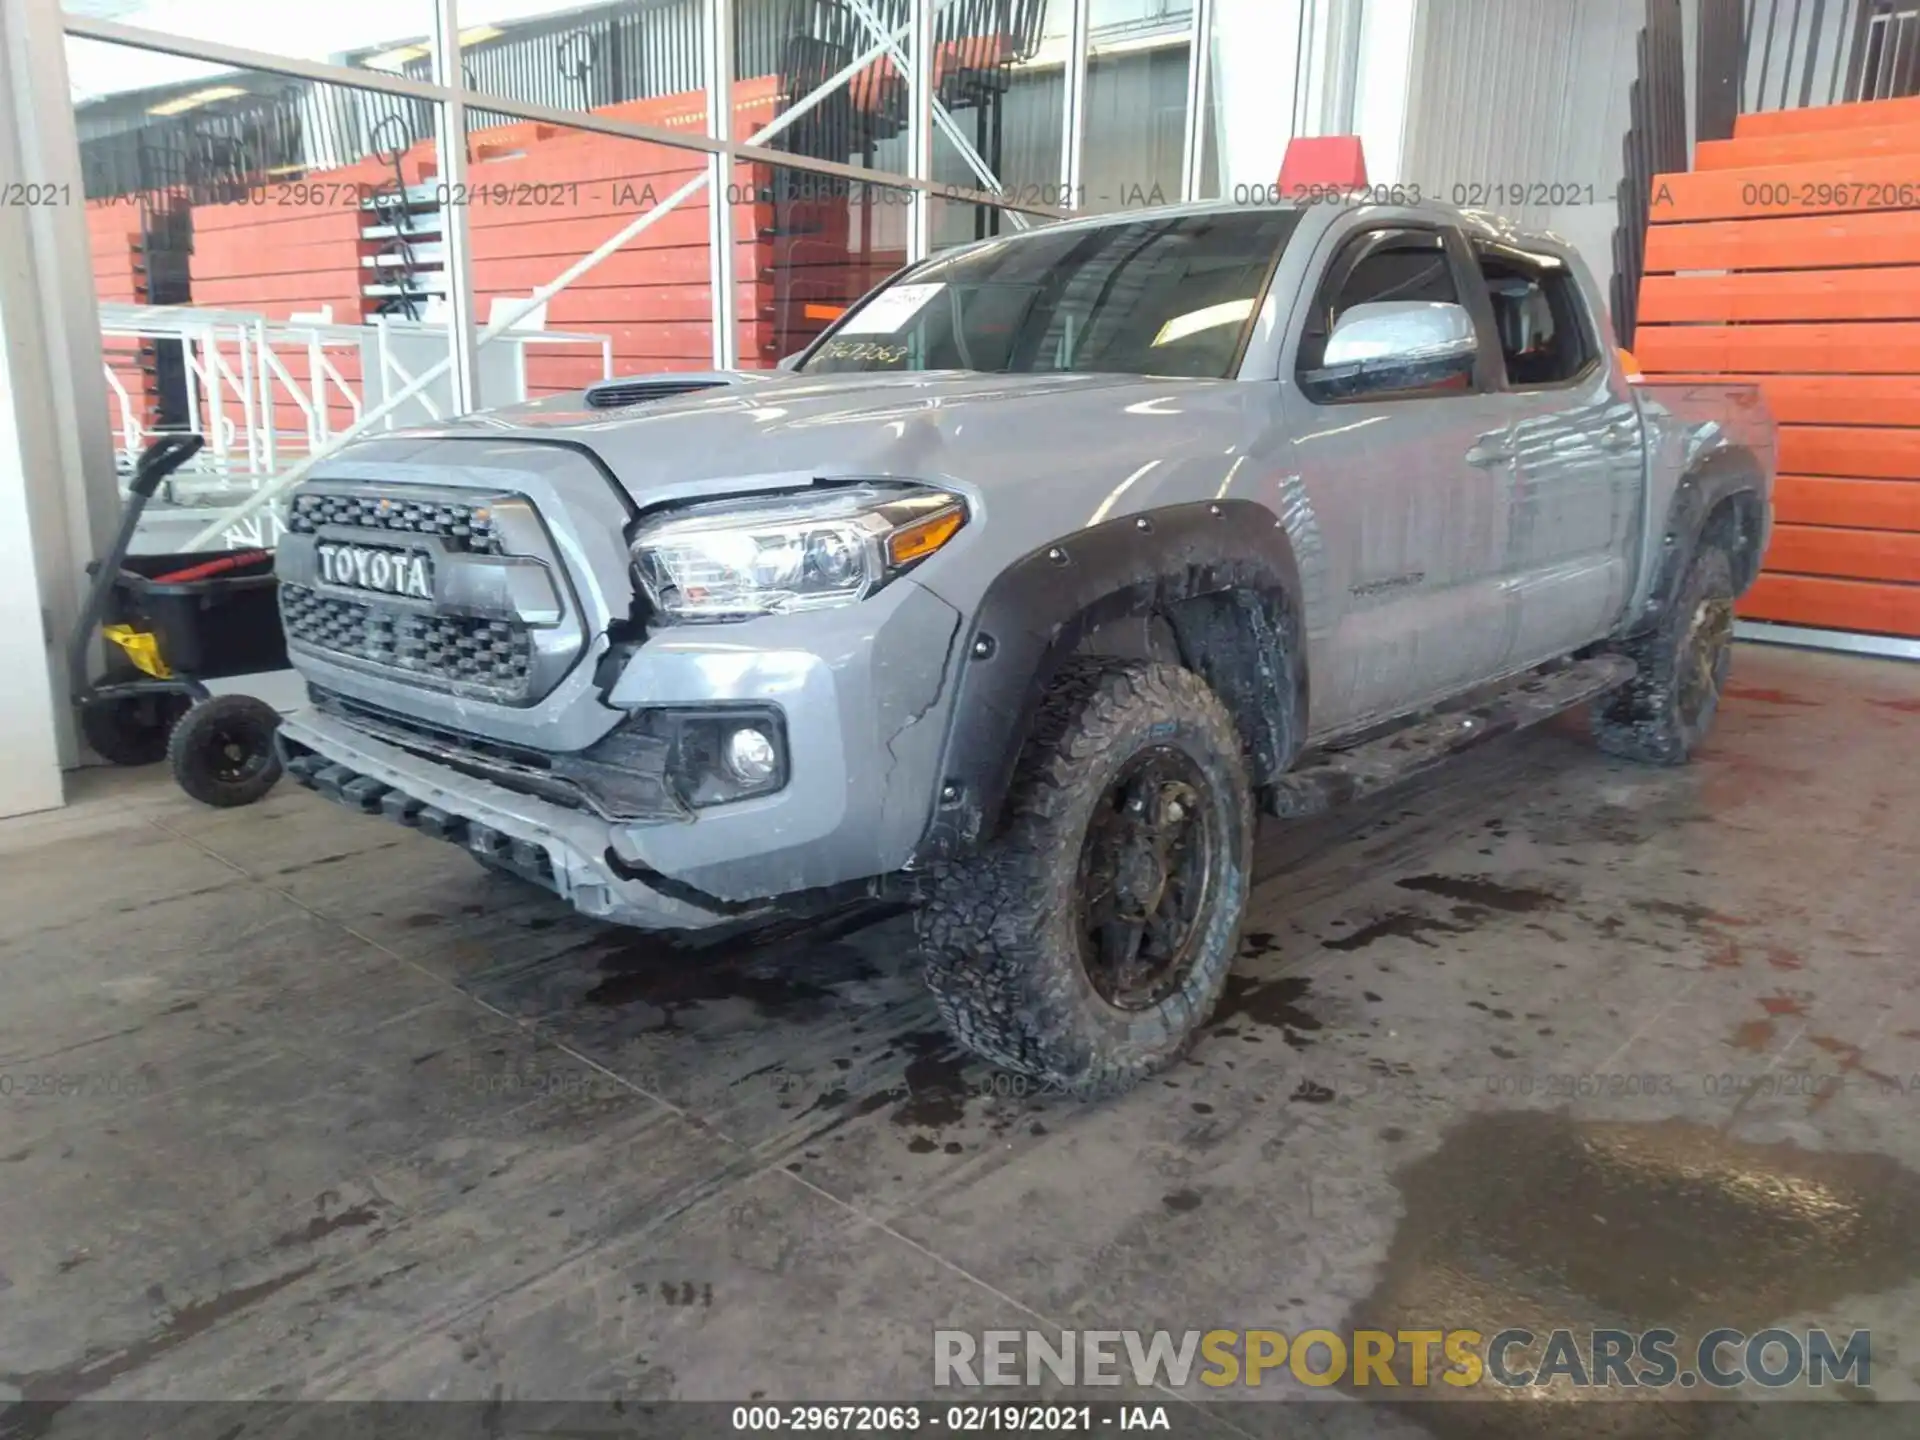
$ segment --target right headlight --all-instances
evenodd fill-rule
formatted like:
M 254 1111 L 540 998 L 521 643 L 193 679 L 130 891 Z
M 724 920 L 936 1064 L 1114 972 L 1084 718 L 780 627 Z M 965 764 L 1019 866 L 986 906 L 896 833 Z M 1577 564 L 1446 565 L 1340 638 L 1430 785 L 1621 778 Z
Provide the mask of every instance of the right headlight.
M 707 503 L 679 509 L 641 526 L 630 547 L 637 577 L 657 611 L 670 619 L 725 620 L 827 608 L 857 602 L 944 546 L 967 522 L 966 504 L 958 495 L 935 489 L 865 484 Z

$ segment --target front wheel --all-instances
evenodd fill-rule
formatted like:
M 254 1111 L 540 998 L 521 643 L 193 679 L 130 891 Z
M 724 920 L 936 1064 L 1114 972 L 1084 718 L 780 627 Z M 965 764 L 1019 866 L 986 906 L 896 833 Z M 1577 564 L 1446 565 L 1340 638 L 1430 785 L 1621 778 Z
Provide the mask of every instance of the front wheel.
M 1215 1007 L 1236 953 L 1251 877 L 1255 809 L 1237 728 L 1223 704 L 1198 675 L 1171 665 L 1075 660 L 1064 672 L 1042 708 L 1018 769 L 1007 828 L 977 855 L 938 867 L 918 921 L 929 981 L 944 1019 L 964 1046 L 1007 1068 L 1086 1095 L 1123 1090 L 1178 1058 Z
M 1674 602 L 1658 626 L 1622 647 L 1640 668 L 1630 683 L 1595 704 L 1592 714 L 1594 734 L 1599 747 L 1607 753 L 1651 764 L 1678 765 L 1687 762 L 1704 742 L 1712 726 L 1731 663 L 1735 594 L 1731 559 L 1723 548 L 1704 543 L 1694 556 Z

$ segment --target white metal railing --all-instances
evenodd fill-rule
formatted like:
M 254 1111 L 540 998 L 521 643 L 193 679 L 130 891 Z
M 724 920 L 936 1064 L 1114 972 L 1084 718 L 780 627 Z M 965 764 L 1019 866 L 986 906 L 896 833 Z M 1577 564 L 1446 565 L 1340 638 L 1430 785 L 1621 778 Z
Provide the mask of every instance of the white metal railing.
M 420 377 L 394 353 L 401 333 L 419 341 L 439 337 L 442 352 L 449 342 L 446 324 L 380 317 L 364 325 L 334 324 L 329 311 L 280 321 L 249 311 L 180 306 L 146 306 L 104 303 L 99 307 L 117 455 L 122 476 L 130 473 L 141 451 L 159 432 L 195 433 L 208 442 L 198 457 L 170 480 L 165 498 L 185 507 L 231 505 L 359 426 L 369 404 L 363 388 L 371 382 L 376 398 L 413 388 L 415 401 L 429 417 L 441 418 L 445 407 L 415 383 Z M 180 345 L 185 407 L 184 424 L 162 428 L 148 424 L 146 398 L 132 396 L 113 367 L 137 356 L 144 342 L 172 342 Z M 572 345 L 599 349 L 603 379 L 613 376 L 612 340 L 603 334 L 515 327 L 502 341 L 521 352 L 511 367 L 515 389 L 497 404 L 526 398 L 525 346 Z M 278 516 L 264 511 L 241 518 L 225 532 L 229 545 L 270 546 L 281 533 Z M 357 358 L 362 379 L 358 387 L 347 379 L 340 361 L 347 353 Z M 279 416 L 289 405 L 299 416 L 298 428 L 282 429 Z M 384 419 L 387 429 L 408 421 L 390 408 Z

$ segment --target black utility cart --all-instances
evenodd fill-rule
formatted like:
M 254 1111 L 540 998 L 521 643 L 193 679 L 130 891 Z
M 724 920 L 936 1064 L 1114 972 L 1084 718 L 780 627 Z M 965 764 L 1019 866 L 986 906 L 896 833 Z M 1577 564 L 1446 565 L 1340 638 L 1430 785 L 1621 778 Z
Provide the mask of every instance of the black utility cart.
M 205 681 L 288 669 L 271 551 L 131 556 L 127 553 L 146 505 L 163 480 L 202 448 L 200 436 L 174 436 L 158 439 L 143 452 L 129 482 L 129 496 L 112 549 L 88 568 L 93 583 L 69 644 L 68 663 L 82 734 L 100 757 L 119 765 L 141 765 L 167 759 L 182 790 L 206 804 L 223 807 L 249 804 L 265 795 L 280 777 L 273 740 L 279 714 L 258 697 L 242 694 L 211 695 Z M 96 630 L 105 641 L 106 673 L 94 677 L 90 656 Z

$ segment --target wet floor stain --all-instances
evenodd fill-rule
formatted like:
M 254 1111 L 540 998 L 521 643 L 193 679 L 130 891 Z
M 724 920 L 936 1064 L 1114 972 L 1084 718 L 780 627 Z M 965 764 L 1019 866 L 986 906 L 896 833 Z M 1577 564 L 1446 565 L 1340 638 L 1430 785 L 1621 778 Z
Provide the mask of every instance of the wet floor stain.
M 658 1013 L 657 1023 L 643 1028 L 665 1031 L 680 1030 L 685 1012 L 694 1007 L 728 1001 L 746 1002 L 765 1018 L 802 1020 L 819 1016 L 834 1005 L 837 987 L 877 978 L 870 957 L 843 938 L 889 917 L 889 913 L 866 908 L 814 921 L 795 921 L 749 931 L 711 943 L 615 929 L 597 933 L 573 948 L 597 963 L 606 978 L 585 993 L 584 1004 L 608 1008 L 646 1006 Z
M 1742 686 L 1730 686 L 1722 692 L 1724 698 L 1747 701 L 1778 706 L 1816 708 L 1819 702 L 1806 699 L 1778 689 Z
M 926 1030 L 903 1035 L 897 1043 L 911 1054 L 901 1079 L 907 1096 L 889 1117 L 897 1125 L 937 1130 L 963 1121 L 971 1092 L 966 1073 L 966 1058 L 954 1040 L 942 1030 Z
M 1286 1042 L 1298 1050 L 1311 1043 L 1308 1036 L 1322 1029 L 1322 1021 L 1299 1003 L 1310 991 L 1310 981 L 1306 977 L 1284 976 L 1269 980 L 1259 980 L 1237 974 L 1229 976 L 1210 1028 L 1217 1036 L 1229 1037 L 1238 1033 L 1236 1022 L 1244 1020 L 1255 1025 L 1281 1029 Z
M 366 1227 L 374 1224 L 381 1218 L 374 1204 L 366 1203 L 343 1209 L 331 1214 L 321 1213 L 315 1215 L 301 1228 L 283 1233 L 272 1242 L 275 1249 L 284 1249 L 313 1244 L 338 1231 Z
M 137 1371 L 239 1313 L 312 1274 L 322 1262 L 316 1261 L 250 1285 L 227 1290 L 211 1299 L 173 1308 L 166 1322 L 146 1337 L 123 1346 L 91 1347 L 79 1359 L 55 1369 L 22 1373 L 0 1372 L 0 1383 L 17 1390 L 20 1403 L 5 1412 L 7 1440 L 37 1440 L 49 1432 L 59 1411 L 73 1401 L 102 1390 L 124 1375 Z
M 1428 874 L 1397 880 L 1398 888 L 1434 895 L 1485 911 L 1508 913 L 1532 913 L 1556 908 L 1564 903 L 1563 897 L 1547 889 L 1503 883 L 1484 875 L 1458 876 Z
M 1898 1289 L 1920 1275 L 1920 1176 L 1884 1156 L 1740 1142 L 1712 1127 L 1675 1120 L 1632 1122 L 1577 1121 L 1565 1113 L 1527 1110 L 1471 1114 L 1448 1132 L 1435 1151 L 1402 1167 L 1393 1177 L 1405 1203 L 1379 1282 L 1348 1318 L 1348 1327 L 1404 1330 L 1443 1326 L 1478 1329 L 1485 1335 L 1520 1326 L 1541 1337 L 1532 1348 L 1512 1347 L 1515 1368 L 1537 1367 L 1547 1334 L 1556 1328 L 1674 1328 L 1681 1357 L 1716 1325 L 1752 1332 L 1815 1312 L 1847 1328 L 1847 1298 Z M 1600 1399 L 1568 1404 L 1426 1405 L 1418 1416 L 1437 1437 L 1651 1437 L 1700 1433 L 1708 1407 L 1682 1407 L 1698 1418 Z M 1547 1385 L 1549 1398 L 1562 1398 L 1557 1378 Z M 1438 1383 L 1426 1394 L 1453 1398 Z M 1401 1397 L 1423 1397 L 1403 1384 Z
M 1361 950 L 1383 939 L 1396 938 L 1405 939 L 1428 948 L 1435 948 L 1433 942 L 1423 937 L 1432 934 L 1462 934 L 1466 927 L 1409 911 L 1396 911 L 1373 920 L 1350 935 L 1325 940 L 1321 942 L 1325 949 L 1341 952 L 1351 952 Z
M 1734 1048 L 1755 1053 L 1764 1053 L 1770 1046 L 1776 1034 L 1776 1027 L 1770 1018 L 1744 1021 L 1735 1027 L 1727 1042 Z
M 1875 707 L 1900 713 L 1920 715 L 1920 699 L 1869 699 L 1867 703 Z

